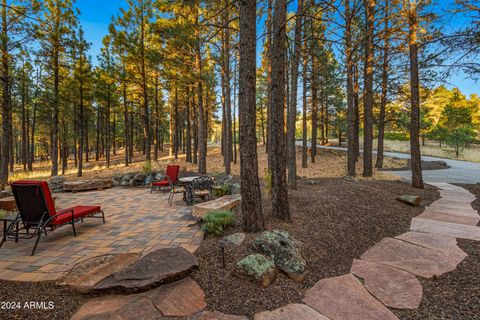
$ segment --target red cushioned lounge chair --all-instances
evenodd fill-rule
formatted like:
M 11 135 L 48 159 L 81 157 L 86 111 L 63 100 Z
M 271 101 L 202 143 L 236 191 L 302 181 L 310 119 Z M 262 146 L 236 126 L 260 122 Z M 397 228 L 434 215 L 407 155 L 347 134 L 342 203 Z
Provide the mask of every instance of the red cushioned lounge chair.
M 97 218 L 101 218 L 105 224 L 104 212 L 102 211 L 100 206 L 78 206 L 56 211 L 54 204 L 47 182 L 43 181 L 17 181 L 10 184 L 16 203 L 19 212 L 15 220 L 8 226 L 5 238 L 9 240 L 26 239 L 37 237 L 32 253 L 33 256 L 43 232 L 47 236 L 47 232 L 68 224 L 72 226 L 74 236 L 76 236 L 75 223 L 88 217 Z M 1 246 L 5 240 L 0 241 Z M 15 227 L 20 223 L 21 227 Z M 29 230 L 34 229 L 33 233 Z M 95 216 L 97 214 L 101 215 Z
M 168 188 L 170 188 L 174 185 L 178 183 L 178 178 L 180 169 L 180 165 L 167 165 L 167 168 L 165 173 L 165 177 L 163 180 L 157 181 L 152 182 L 151 187 L 151 194 L 154 189 L 159 188 L 164 191 Z

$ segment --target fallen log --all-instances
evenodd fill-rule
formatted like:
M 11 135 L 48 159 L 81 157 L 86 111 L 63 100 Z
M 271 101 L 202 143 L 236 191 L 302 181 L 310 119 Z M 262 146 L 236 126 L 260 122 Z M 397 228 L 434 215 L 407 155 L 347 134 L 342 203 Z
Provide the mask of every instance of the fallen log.
M 421 201 L 421 197 L 420 196 L 412 195 L 403 195 L 398 197 L 397 196 L 397 200 L 410 205 L 414 207 L 418 207 L 419 206 Z

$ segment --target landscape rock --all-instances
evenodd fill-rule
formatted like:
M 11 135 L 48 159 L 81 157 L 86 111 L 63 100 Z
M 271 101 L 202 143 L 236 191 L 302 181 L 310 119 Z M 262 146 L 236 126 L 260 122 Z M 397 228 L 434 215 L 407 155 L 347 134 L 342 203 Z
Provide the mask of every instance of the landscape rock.
M 399 309 L 417 309 L 420 304 L 422 297 L 422 287 L 415 275 L 403 270 L 393 267 L 357 259 L 353 261 L 351 273 L 364 280 L 364 287 L 374 296 L 386 306 Z
M 123 177 L 120 184 L 123 186 L 128 186 L 133 179 L 137 173 L 128 173 L 123 176 Z
M 122 254 L 111 254 L 103 255 L 87 259 L 75 265 L 67 274 L 57 281 L 57 285 L 65 285 L 85 294 L 98 283 L 110 275 L 123 269 L 134 263 L 139 258 L 140 254 L 138 253 L 126 253 Z
M 93 292 L 99 292 L 122 293 L 126 294 L 140 292 L 149 290 L 163 284 L 174 282 L 184 278 L 193 270 L 198 267 L 198 261 L 196 257 L 184 248 L 178 247 L 161 249 L 149 253 L 132 264 L 125 268 L 112 274 L 100 282 L 93 288 Z
M 431 278 L 435 276 L 439 276 L 447 272 L 453 271 L 456 267 L 463 259 L 455 253 L 433 249 L 396 239 L 386 237 L 365 252 L 360 259 L 387 265 L 399 268 L 419 276 L 426 278 Z
M 269 286 L 271 282 L 275 279 L 276 275 L 276 269 L 274 261 L 270 258 L 261 254 L 252 254 L 237 262 L 236 266 L 235 275 L 236 275 L 242 278 L 247 278 L 258 283 L 262 288 Z
M 89 180 L 75 180 L 64 182 L 63 186 L 63 190 L 66 191 L 77 192 L 81 191 L 96 190 L 102 190 L 113 186 L 113 181 L 110 179 L 91 179 Z
M 358 279 L 351 274 L 319 280 L 312 288 L 306 290 L 303 302 L 320 313 L 331 319 L 354 320 L 362 319 L 377 320 L 397 320 L 398 318 L 387 308 L 380 302 L 367 292 Z
M 146 176 L 144 183 L 146 185 L 150 185 L 155 179 L 156 174 L 154 172 L 150 173 L 150 174 Z
M 480 241 L 480 228 L 476 226 L 461 224 L 440 221 L 425 219 L 417 218 L 413 218 L 411 222 L 410 230 L 420 232 L 435 234 L 452 237 L 470 240 Z
M 140 186 L 145 184 L 146 175 L 142 173 L 137 173 L 132 180 L 133 187 L 134 186 Z
M 203 291 L 196 282 L 189 277 L 170 284 L 159 287 L 144 294 L 149 297 L 153 303 L 161 312 L 165 317 L 187 317 L 202 311 L 206 308 L 205 295 Z
M 119 173 L 115 173 L 112 179 L 112 180 L 120 183 L 122 180 L 124 176 L 123 174 Z
M 49 179 L 48 182 L 49 187 L 52 193 L 62 192 L 63 190 L 63 184 L 66 180 L 64 177 L 60 176 L 54 176 Z
M 71 320 L 100 320 L 111 319 L 120 320 L 143 319 L 156 319 L 160 318 L 160 314 L 149 298 L 139 295 L 116 295 L 112 296 L 108 296 L 92 299 L 79 308 L 79 310 L 72 316 Z
M 412 195 L 401 195 L 396 199 L 404 203 L 405 203 L 414 207 L 418 207 L 419 206 L 421 201 L 421 197 L 420 196 Z
M 239 246 L 242 244 L 246 237 L 245 233 L 236 233 L 231 235 L 223 237 L 219 242 L 219 246 L 221 247 L 232 246 Z
M 199 219 L 203 218 L 206 214 L 212 211 L 218 211 L 231 210 L 238 206 L 241 202 L 241 195 L 223 195 L 225 196 L 209 201 L 200 203 L 193 206 L 192 214 L 194 218 Z
M 255 239 L 254 244 L 255 249 L 264 254 L 270 257 L 274 260 L 277 267 L 284 272 L 291 278 L 296 281 L 301 282 L 305 279 L 307 270 L 306 262 L 301 253 L 301 243 L 289 235 L 288 232 L 280 230 L 276 230 L 272 231 L 265 231 L 260 236 Z

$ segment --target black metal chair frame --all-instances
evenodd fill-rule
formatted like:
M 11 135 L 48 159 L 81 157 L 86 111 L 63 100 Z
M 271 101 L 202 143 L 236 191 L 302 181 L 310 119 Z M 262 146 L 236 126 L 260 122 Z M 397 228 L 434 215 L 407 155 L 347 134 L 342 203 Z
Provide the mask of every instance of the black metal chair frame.
M 105 224 L 104 212 L 101 210 L 76 219 L 74 217 L 74 210 L 73 209 L 51 216 L 45 210 L 38 221 L 26 221 L 25 217 L 23 217 L 22 212 L 19 212 L 14 220 L 9 224 L 5 235 L 0 242 L 0 249 L 7 240 L 30 239 L 37 237 L 31 256 L 33 256 L 43 233 L 47 236 L 49 231 L 51 232 L 65 225 L 70 224 L 72 225 L 74 236 L 76 236 L 75 222 L 81 221 L 83 223 L 83 218 L 101 218 Z M 61 224 L 53 224 L 52 222 L 57 217 L 68 213 L 71 212 L 72 220 Z M 45 196 L 42 189 L 40 189 L 43 198 L 45 203 Z M 22 227 L 17 228 L 19 222 L 21 222 Z M 30 232 L 33 226 L 35 229 L 33 233 Z M 101 216 L 93 216 L 98 213 L 101 213 Z
M 195 195 L 195 190 L 208 190 L 208 197 L 207 195 L 208 200 L 210 200 L 212 196 L 212 191 L 214 183 L 214 179 L 212 177 L 208 176 L 203 176 L 201 177 L 195 178 L 192 182 L 190 186 L 191 190 L 190 189 L 190 194 L 192 198 L 191 201 L 195 200 L 193 199 L 200 197 Z M 205 196 L 200 196 L 201 198 L 205 200 Z

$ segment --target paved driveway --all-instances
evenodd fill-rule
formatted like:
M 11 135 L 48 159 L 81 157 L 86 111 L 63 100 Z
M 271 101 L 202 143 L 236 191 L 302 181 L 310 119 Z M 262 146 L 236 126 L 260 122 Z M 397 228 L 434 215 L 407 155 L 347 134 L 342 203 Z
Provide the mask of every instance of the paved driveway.
M 428 156 L 422 156 L 422 160 L 427 161 L 445 161 L 450 167 L 449 169 L 433 170 L 423 170 L 423 178 L 425 182 L 436 182 L 459 183 L 475 184 L 480 182 L 480 163 L 475 163 Z M 389 157 L 403 159 L 410 159 L 410 155 L 408 154 L 393 152 L 385 152 L 384 155 Z M 411 179 L 411 171 L 388 171 L 392 174 L 404 179 L 409 180 Z M 321 148 L 342 151 L 346 151 L 346 148 L 325 146 L 319 146 L 317 147 Z M 301 141 L 296 144 L 301 146 Z M 372 152 L 375 156 L 376 151 Z

